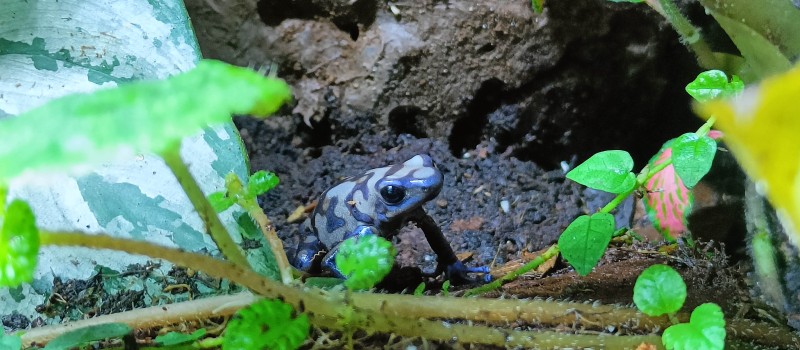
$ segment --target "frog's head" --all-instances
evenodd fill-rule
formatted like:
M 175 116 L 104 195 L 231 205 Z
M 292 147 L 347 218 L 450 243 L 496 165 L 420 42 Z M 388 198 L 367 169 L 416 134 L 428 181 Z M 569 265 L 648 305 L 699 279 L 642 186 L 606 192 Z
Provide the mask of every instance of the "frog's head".
M 442 188 L 443 180 L 443 175 L 436 167 L 429 155 L 417 155 L 403 163 L 386 168 L 385 174 L 375 184 L 375 189 L 380 207 L 379 211 L 385 217 L 381 220 L 390 221 L 395 218 L 400 218 L 423 205 L 437 196 Z

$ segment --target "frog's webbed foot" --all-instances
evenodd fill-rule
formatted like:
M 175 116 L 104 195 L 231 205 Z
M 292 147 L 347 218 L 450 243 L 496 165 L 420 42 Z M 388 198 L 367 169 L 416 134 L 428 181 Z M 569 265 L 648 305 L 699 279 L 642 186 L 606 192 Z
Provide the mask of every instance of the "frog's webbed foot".
M 437 271 L 441 269 L 444 274 L 445 279 L 450 281 L 452 285 L 478 284 L 489 283 L 492 279 L 492 277 L 489 273 L 489 268 L 486 266 L 472 267 L 468 267 L 460 261 L 455 262 L 443 267 L 440 265 L 437 269 Z M 475 278 L 468 275 L 473 273 L 479 273 L 484 274 L 482 278 Z

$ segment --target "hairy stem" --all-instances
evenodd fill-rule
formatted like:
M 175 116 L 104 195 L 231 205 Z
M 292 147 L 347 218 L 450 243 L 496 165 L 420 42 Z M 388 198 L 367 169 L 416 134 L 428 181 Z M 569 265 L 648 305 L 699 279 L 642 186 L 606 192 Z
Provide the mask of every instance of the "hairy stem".
M 370 333 L 375 332 L 400 335 L 449 342 L 454 340 L 466 344 L 481 344 L 535 348 L 594 347 L 623 348 L 634 347 L 642 341 L 656 343 L 659 339 L 654 336 L 604 337 L 593 334 L 567 334 L 556 332 L 521 331 L 484 325 L 451 324 L 438 319 L 459 319 L 485 322 L 499 325 L 542 324 L 542 314 L 549 314 L 542 308 L 542 304 L 516 300 L 483 301 L 476 303 L 474 299 L 443 297 L 422 297 L 403 295 L 383 295 L 368 293 L 355 293 L 348 296 L 338 292 L 327 292 L 316 289 L 300 289 L 267 279 L 246 267 L 199 254 L 185 252 L 141 241 L 71 232 L 40 232 L 42 245 L 69 246 L 80 246 L 98 249 L 123 250 L 130 253 L 165 259 L 182 266 L 192 267 L 214 277 L 225 278 L 248 288 L 264 297 L 278 298 L 305 312 L 316 326 L 345 332 L 356 327 Z M 576 303 L 549 303 L 553 309 L 549 313 L 557 315 L 551 322 L 563 323 L 572 320 L 578 325 L 586 315 L 600 314 L 591 305 Z M 31 339 L 36 333 L 29 332 L 23 336 L 26 344 L 30 344 Z M 495 302 L 508 303 L 506 307 Z M 611 310 L 615 306 L 605 306 Z
M 261 208 L 256 204 L 254 199 L 251 199 L 249 203 L 243 206 L 251 217 L 256 221 L 261 231 L 269 245 L 272 253 L 275 258 L 282 282 L 289 285 L 294 279 L 292 273 L 292 269 L 283 246 L 283 243 L 277 234 L 269 219 Z
M 236 264 L 243 266 L 249 266 L 248 262 L 231 237 L 229 233 L 221 222 L 217 214 L 209 202 L 192 175 L 180 155 L 180 144 L 176 143 L 161 154 L 166 164 L 175 175 L 206 227 L 207 232 L 212 238 L 224 256 L 228 259 Z
M 703 39 L 698 28 L 695 27 L 680 11 L 673 0 L 658 0 L 661 10 L 657 12 L 662 14 L 673 27 L 683 40 L 694 52 L 700 65 L 706 69 L 716 69 L 720 68 L 720 64 L 713 52 L 708 45 Z M 653 6 L 652 2 L 647 3 Z

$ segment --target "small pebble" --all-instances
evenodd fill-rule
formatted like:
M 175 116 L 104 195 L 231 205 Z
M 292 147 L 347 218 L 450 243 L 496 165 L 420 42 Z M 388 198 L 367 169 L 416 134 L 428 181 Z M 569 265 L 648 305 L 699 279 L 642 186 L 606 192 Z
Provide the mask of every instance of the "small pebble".
M 568 173 L 570 171 L 570 167 L 568 163 L 566 161 L 562 161 L 561 160 L 560 165 L 564 174 Z
M 509 213 L 510 209 L 510 204 L 508 200 L 503 200 L 500 202 L 500 206 L 503 212 L 505 213 Z

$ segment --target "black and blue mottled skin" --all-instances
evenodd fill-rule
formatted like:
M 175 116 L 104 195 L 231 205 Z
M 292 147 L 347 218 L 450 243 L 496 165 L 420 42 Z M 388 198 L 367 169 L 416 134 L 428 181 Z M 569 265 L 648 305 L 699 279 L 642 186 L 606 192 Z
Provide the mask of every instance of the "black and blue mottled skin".
M 355 236 L 376 235 L 389 239 L 408 221 L 414 221 L 424 233 L 428 242 L 437 255 L 437 267 L 435 275 L 445 272 L 445 277 L 455 284 L 476 283 L 467 273 L 488 273 L 487 267 L 468 268 L 457 258 L 436 222 L 421 208 L 425 203 L 435 198 L 442 188 L 443 176 L 428 155 L 417 155 L 404 163 L 370 170 L 361 175 L 348 178 L 322 194 L 315 209 L 303 224 L 301 230 L 301 240 L 292 264 L 303 272 L 320 268 L 331 272 L 339 278 L 345 278 L 335 265 L 335 256 L 342 241 Z

